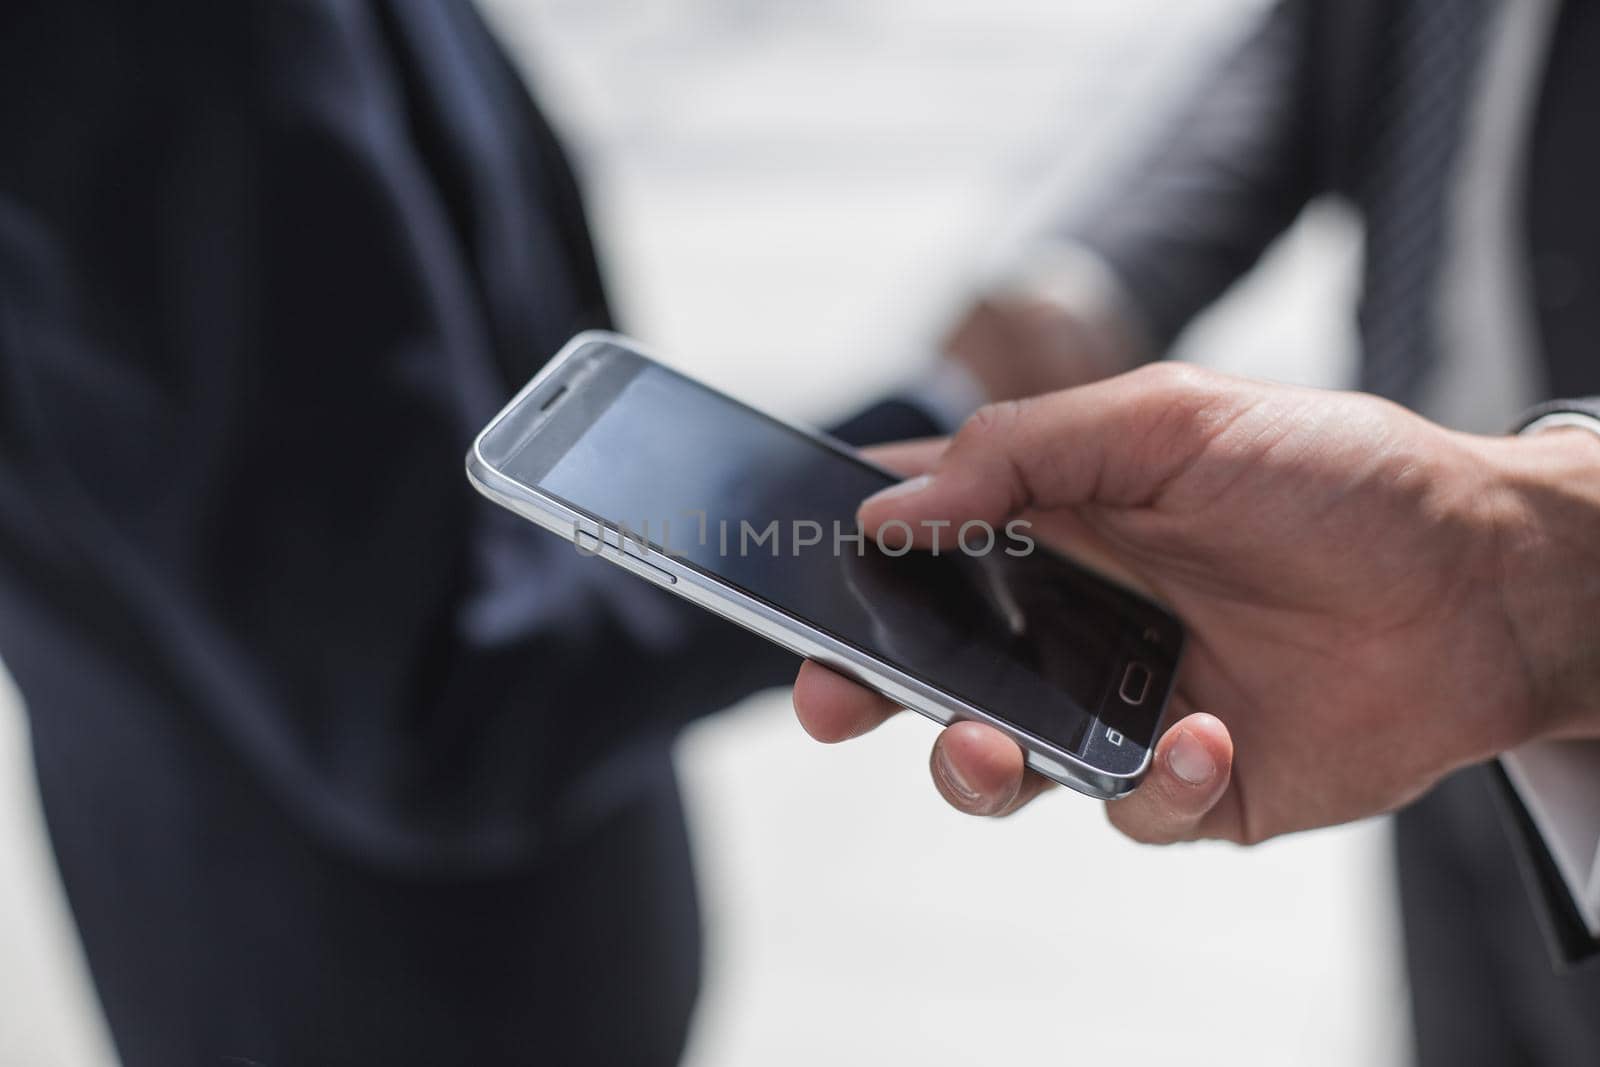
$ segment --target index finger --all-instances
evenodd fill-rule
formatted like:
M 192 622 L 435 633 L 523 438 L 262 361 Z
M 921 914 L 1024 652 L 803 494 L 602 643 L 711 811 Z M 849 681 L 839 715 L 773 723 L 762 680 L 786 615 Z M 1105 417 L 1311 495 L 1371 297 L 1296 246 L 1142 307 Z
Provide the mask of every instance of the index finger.
M 857 515 L 864 529 L 875 532 L 896 521 L 910 525 L 919 548 L 929 538 L 930 520 L 1002 522 L 1029 509 L 1064 509 L 1092 503 L 1128 508 L 1147 504 L 1187 467 L 1217 427 L 1250 403 L 1249 389 L 1218 374 L 1176 364 L 1157 364 L 1108 380 L 1049 395 L 986 406 L 966 422 L 931 470 L 867 499 Z
M 913 477 L 932 469 L 949 444 L 949 438 L 924 438 L 876 445 L 861 450 L 864 457 L 904 478 Z

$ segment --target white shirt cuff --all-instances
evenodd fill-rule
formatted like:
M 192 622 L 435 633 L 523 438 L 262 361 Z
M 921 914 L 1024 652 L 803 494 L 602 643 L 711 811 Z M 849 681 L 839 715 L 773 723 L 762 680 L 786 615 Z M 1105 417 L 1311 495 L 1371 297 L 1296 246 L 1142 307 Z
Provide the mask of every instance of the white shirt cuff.
M 1508 777 L 1543 840 L 1591 936 L 1600 938 L 1600 740 L 1535 741 L 1499 757 Z M 1524 434 L 1565 427 L 1583 428 L 1600 435 L 1600 420 L 1577 413 L 1557 413 L 1538 419 L 1523 430 Z

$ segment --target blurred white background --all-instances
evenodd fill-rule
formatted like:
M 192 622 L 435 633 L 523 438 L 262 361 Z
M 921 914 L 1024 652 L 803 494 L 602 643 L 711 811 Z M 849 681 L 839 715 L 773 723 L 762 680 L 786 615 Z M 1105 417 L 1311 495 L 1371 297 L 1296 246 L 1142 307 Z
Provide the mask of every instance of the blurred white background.
M 908 380 L 928 364 L 933 339 L 980 274 L 1032 226 L 1114 169 L 1208 58 L 1238 34 L 1260 0 L 489 0 L 485 5 L 579 155 L 617 300 L 627 328 L 688 369 L 764 406 L 821 422 Z M 787 694 L 769 694 L 696 726 L 679 747 L 708 919 L 707 981 L 687 1062 L 695 1067 L 1042 1062 L 1387 1065 L 1406 1061 L 1405 1011 L 1385 828 L 1373 823 L 1242 850 L 1221 845 L 1145 851 L 1116 838 L 1093 803 L 1061 792 L 1003 824 L 962 819 L 936 800 L 925 767 L 932 726 L 909 715 L 859 743 L 828 749 L 807 741 L 789 714 Z M 0 1065 L 83 1067 L 110 1059 L 39 824 L 20 708 L 0 693 Z M 1297 228 L 1252 280 L 1183 339 L 1182 355 L 1228 369 L 1316 383 L 1341 383 L 1350 364 L 1349 293 L 1356 243 L 1346 220 L 1325 210 Z

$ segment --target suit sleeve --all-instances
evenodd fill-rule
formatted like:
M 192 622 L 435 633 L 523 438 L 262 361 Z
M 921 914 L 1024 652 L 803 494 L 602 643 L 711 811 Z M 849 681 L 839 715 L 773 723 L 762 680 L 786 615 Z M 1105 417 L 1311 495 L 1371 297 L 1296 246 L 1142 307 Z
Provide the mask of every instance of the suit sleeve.
M 1059 236 L 1096 254 L 1115 275 L 1155 352 L 1167 347 L 1183 326 L 1252 266 L 1271 242 L 1287 227 L 1315 192 L 1311 76 L 1312 5 L 1290 0 L 1278 3 L 1255 30 L 1199 84 L 1142 157 Z

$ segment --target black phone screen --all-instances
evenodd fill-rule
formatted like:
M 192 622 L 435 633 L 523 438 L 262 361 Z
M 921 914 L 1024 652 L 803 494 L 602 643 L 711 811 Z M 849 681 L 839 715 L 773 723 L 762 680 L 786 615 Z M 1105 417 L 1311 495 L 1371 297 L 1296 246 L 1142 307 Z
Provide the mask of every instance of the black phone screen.
M 858 530 L 855 514 L 861 500 L 895 481 L 872 465 L 623 348 L 596 344 L 590 363 L 549 406 L 533 445 L 511 452 L 500 466 L 505 474 L 660 552 L 716 577 L 767 604 L 1033 735 L 1112 773 L 1136 770 L 1154 734 L 1181 643 L 1181 628 L 1164 610 L 1034 543 L 1024 526 L 940 529 L 941 552 L 904 552 L 901 531 L 885 532 L 883 544 Z

